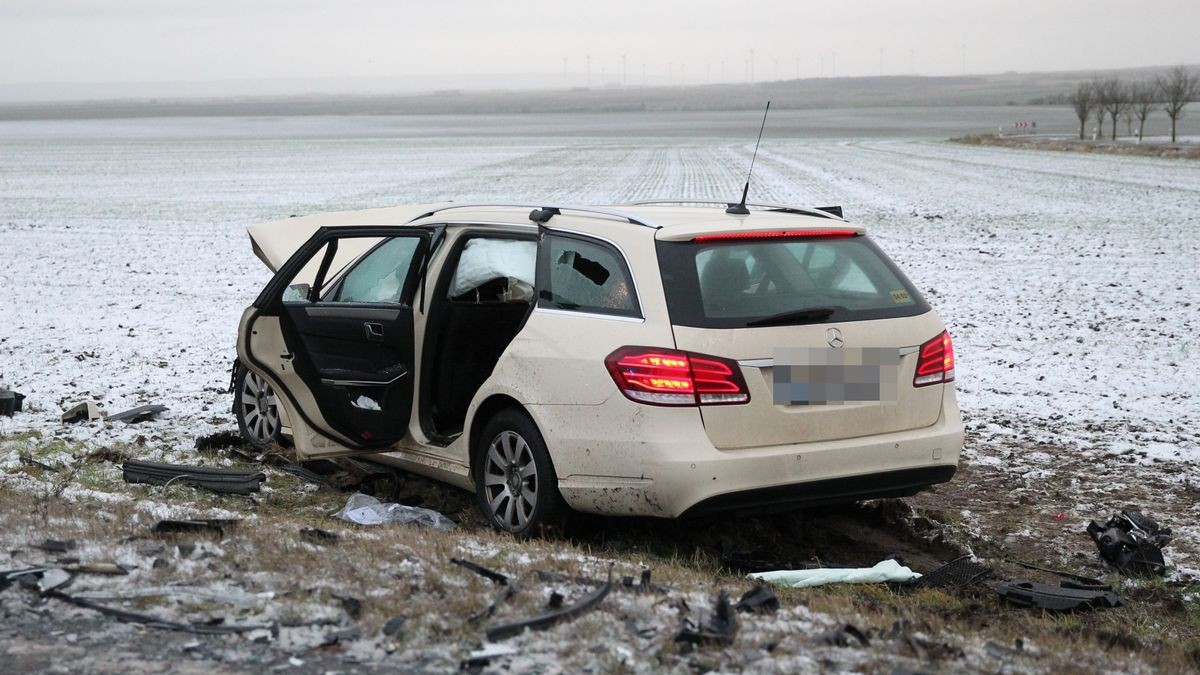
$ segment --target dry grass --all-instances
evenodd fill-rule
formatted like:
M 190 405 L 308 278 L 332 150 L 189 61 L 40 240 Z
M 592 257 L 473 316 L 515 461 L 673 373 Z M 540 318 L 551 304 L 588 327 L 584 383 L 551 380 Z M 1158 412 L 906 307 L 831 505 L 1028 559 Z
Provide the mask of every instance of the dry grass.
M 697 528 L 645 523 L 648 534 L 618 534 L 612 523 L 577 534 L 575 539 L 520 541 L 472 525 L 449 534 L 401 526 L 358 528 L 329 516 L 345 502 L 346 494 L 326 487 L 316 488 L 278 471 L 269 471 L 268 490 L 251 498 L 217 495 L 182 486 L 161 487 L 124 484 L 113 460 L 122 449 L 102 455 L 74 452 L 75 461 L 56 475 L 30 466 L 20 470 L 42 487 L 31 489 L 0 479 L 6 524 L 0 543 L 27 564 L 47 557 L 30 547 L 46 538 L 77 539 L 80 556 L 92 561 L 136 559 L 140 568 L 132 576 L 100 580 L 108 588 L 183 584 L 275 594 L 267 604 L 268 617 L 285 625 L 327 624 L 316 632 L 355 627 L 377 657 L 451 665 L 481 643 L 484 625 L 541 613 L 552 589 L 572 600 L 591 589 L 587 584 L 543 581 L 533 570 L 602 579 L 611 563 L 618 578 L 652 566 L 655 581 L 673 588 L 669 594 L 641 596 L 619 591 L 596 611 L 539 639 L 525 635 L 512 641 L 566 666 L 616 672 L 636 662 L 664 667 L 754 668 L 754 659 L 775 659 L 801 669 L 820 653 L 845 667 L 887 671 L 899 663 L 911 668 L 1043 670 L 1057 672 L 1194 670 L 1200 650 L 1200 608 L 1160 582 L 1141 583 L 1123 590 L 1131 604 L 1115 610 L 1059 615 L 1006 607 L 988 590 L 962 594 L 930 590 L 908 591 L 873 585 L 778 591 L 785 610 L 777 617 L 745 617 L 736 646 L 684 654 L 671 639 L 681 619 L 702 617 L 717 589 L 729 589 L 735 598 L 752 584 L 726 570 L 712 550 L 685 541 L 705 537 Z M 174 508 L 178 515 L 232 514 L 243 520 L 223 537 L 152 537 L 149 532 L 162 508 Z M 497 592 L 489 581 L 449 562 L 450 557 L 465 557 L 513 576 L 520 590 L 488 620 L 474 624 L 465 619 L 485 609 Z M 812 646 L 807 635 L 836 621 L 848 621 L 869 632 L 876 647 L 864 651 Z M 136 606 L 193 620 L 229 613 L 229 607 L 200 602 L 183 605 L 142 598 Z M 304 526 L 337 532 L 339 541 L 321 546 L 299 536 Z M 396 615 L 408 618 L 403 631 L 393 639 L 380 637 L 380 627 Z M 163 566 L 153 567 L 153 556 L 137 558 L 137 547 L 163 543 Z M 762 523 L 745 522 L 747 542 L 761 536 Z M 957 495 L 935 493 L 923 502 L 953 504 Z M 630 626 L 656 629 L 652 638 L 635 638 Z M 174 545 L 197 542 L 197 552 L 183 557 Z M 974 543 L 976 549 L 1003 554 L 1003 545 Z M 925 639 L 921 653 L 904 636 Z M 241 611 L 239 620 L 254 621 L 262 616 Z M 81 577 L 75 587 L 87 589 L 93 580 Z M 344 598 L 357 599 L 356 611 Z

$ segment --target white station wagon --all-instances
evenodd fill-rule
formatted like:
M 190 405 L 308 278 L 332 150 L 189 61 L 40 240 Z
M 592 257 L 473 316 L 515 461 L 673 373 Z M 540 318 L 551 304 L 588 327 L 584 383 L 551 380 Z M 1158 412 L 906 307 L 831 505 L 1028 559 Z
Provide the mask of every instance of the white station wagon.
M 359 454 L 474 491 L 489 522 L 519 535 L 533 534 L 571 509 L 598 514 L 678 517 L 727 511 L 766 511 L 913 493 L 954 476 L 964 435 L 954 389 L 954 355 L 947 329 L 915 288 L 859 227 L 842 220 L 840 210 L 761 205 L 729 210 L 710 202 L 669 200 L 608 207 L 438 204 L 312 215 L 249 227 L 255 252 L 276 274 L 240 321 L 235 409 L 242 434 L 260 446 L 289 436 L 300 459 Z

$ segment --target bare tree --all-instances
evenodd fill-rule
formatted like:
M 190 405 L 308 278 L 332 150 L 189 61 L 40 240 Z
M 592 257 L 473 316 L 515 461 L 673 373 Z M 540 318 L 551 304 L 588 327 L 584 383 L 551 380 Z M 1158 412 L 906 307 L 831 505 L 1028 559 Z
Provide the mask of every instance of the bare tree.
M 1155 107 L 1159 100 L 1157 87 L 1148 82 L 1139 82 L 1130 86 L 1130 113 L 1138 120 L 1139 130 L 1137 134 L 1139 144 L 1144 136 L 1144 130 L 1146 119 Z
M 1171 142 L 1175 143 L 1177 139 L 1177 123 L 1184 115 L 1184 109 L 1188 103 L 1200 97 L 1200 76 L 1189 71 L 1186 67 L 1180 65 L 1174 67 L 1164 76 L 1157 77 L 1155 83 L 1165 110 L 1171 121 Z
M 1079 133 L 1080 140 L 1084 140 L 1086 122 L 1092 114 L 1098 108 L 1095 88 L 1091 82 L 1081 82 L 1075 92 L 1070 95 L 1068 99 L 1072 106 L 1076 115 L 1080 122 Z
M 1125 113 L 1129 105 L 1129 94 L 1127 86 L 1114 77 L 1102 80 L 1099 84 L 1103 109 L 1111 117 L 1112 125 L 1112 133 L 1111 138 L 1114 142 L 1117 138 L 1118 127 L 1117 126 L 1119 117 Z
M 1116 83 L 1115 79 L 1110 81 L 1099 77 L 1094 77 L 1089 84 L 1092 90 L 1092 97 L 1095 110 L 1097 125 L 1098 137 L 1103 139 L 1104 131 L 1104 125 L 1105 111 L 1107 107 L 1108 99 L 1113 94 L 1111 83 Z

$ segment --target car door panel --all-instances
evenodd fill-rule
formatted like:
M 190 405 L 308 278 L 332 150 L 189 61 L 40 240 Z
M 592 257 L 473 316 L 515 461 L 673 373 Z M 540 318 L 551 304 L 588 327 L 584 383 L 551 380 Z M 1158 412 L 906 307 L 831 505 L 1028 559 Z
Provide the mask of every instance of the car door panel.
M 288 400 L 289 413 L 295 411 L 301 419 L 295 439 L 298 454 L 309 457 L 377 451 L 395 445 L 407 436 L 413 401 L 414 320 L 411 297 L 425 263 L 433 228 L 352 228 L 320 229 L 280 270 L 244 320 L 239 342 L 244 360 L 253 370 L 269 378 Z M 395 256 L 393 297 L 362 302 L 338 302 L 339 288 L 359 265 L 379 268 L 378 261 L 383 254 Z M 345 274 L 327 284 L 323 276 L 330 266 L 312 262 L 334 257 L 343 241 L 342 251 L 364 238 L 375 238 L 380 242 L 351 264 Z M 320 268 L 311 286 L 302 293 L 294 292 L 297 273 Z M 384 242 L 394 242 L 402 238 L 415 238 L 403 256 L 383 250 Z

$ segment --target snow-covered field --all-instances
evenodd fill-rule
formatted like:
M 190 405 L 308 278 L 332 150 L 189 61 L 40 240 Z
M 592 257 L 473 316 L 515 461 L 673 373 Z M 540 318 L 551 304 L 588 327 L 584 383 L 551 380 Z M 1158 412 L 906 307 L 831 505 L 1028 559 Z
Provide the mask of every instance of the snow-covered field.
M 26 394 L 32 414 L 0 420 L 0 433 L 30 428 L 97 441 L 152 432 L 163 444 L 187 447 L 197 435 L 230 426 L 226 387 L 238 316 L 269 276 L 247 245 L 246 224 L 293 214 L 450 199 L 601 203 L 660 196 L 735 198 L 753 145 L 751 116 L 744 136 L 730 137 L 731 119 L 682 115 L 614 116 L 602 135 L 579 135 L 568 117 L 460 118 L 221 118 L 0 123 L 0 381 Z M 809 139 L 766 134 L 751 195 L 761 200 L 814 205 L 840 204 L 897 259 L 950 325 L 958 350 L 960 403 L 970 423 L 993 437 L 1017 434 L 1081 451 L 1147 453 L 1149 459 L 1200 460 L 1200 371 L 1195 336 L 1200 327 L 1200 163 L 968 147 L 915 136 L 928 132 L 926 118 L 913 116 L 909 138 Z M 164 403 L 172 409 L 163 421 L 130 429 L 61 428 L 56 419 L 66 405 L 89 397 L 113 412 L 144 403 Z M 777 126 L 798 134 L 784 113 Z M 628 135 L 614 136 L 610 128 L 624 124 Z

